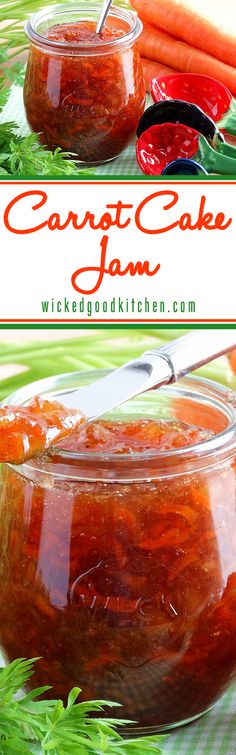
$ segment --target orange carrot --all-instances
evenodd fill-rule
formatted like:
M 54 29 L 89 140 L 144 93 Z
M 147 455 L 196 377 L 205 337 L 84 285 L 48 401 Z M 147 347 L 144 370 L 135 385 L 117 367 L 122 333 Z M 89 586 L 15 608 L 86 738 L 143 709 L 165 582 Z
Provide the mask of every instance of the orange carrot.
M 219 0 L 211 4 L 212 12 L 208 13 L 208 17 L 202 17 L 201 13 L 198 9 L 198 4 L 197 0 L 191 0 L 190 5 L 188 0 L 153 0 L 131 0 L 131 4 L 146 21 L 151 24 L 162 29 L 172 35 L 230 65 L 236 67 L 236 35 L 229 31 L 235 27 L 235 10 L 234 3 L 225 0 L 222 4 L 222 9 L 217 8 Z M 205 0 L 205 14 L 208 4 L 208 0 Z M 224 29 L 226 22 L 228 31 Z
M 218 80 L 225 85 L 235 94 L 236 92 L 236 68 L 227 65 L 195 48 L 191 47 L 184 42 L 175 39 L 169 35 L 147 24 L 144 24 L 144 29 L 139 42 L 139 48 L 142 57 L 158 61 L 165 65 L 172 67 L 182 72 L 206 74 Z
M 173 73 L 174 69 L 167 67 L 163 66 L 163 64 L 153 60 L 142 58 L 142 63 L 144 76 L 146 87 L 146 91 L 149 92 L 150 90 L 150 81 L 157 76 Z
M 229 355 L 229 359 L 232 370 L 235 375 L 236 373 L 236 349 L 234 349 Z

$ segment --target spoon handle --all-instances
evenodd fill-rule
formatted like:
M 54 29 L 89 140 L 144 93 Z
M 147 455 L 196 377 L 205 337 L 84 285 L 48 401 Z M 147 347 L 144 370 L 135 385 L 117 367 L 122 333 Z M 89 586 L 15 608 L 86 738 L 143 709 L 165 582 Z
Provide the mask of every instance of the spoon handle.
M 112 4 L 112 0 L 104 0 L 101 10 L 101 11 L 97 24 L 96 28 L 96 32 L 98 35 L 101 31 L 106 21 L 107 16 L 111 5 Z

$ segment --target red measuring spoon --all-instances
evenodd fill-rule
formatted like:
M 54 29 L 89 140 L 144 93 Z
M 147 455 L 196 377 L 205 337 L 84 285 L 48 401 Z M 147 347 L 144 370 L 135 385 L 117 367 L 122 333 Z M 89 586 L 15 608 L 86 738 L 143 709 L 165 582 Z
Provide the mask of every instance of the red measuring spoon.
M 176 99 L 183 100 L 197 105 L 209 116 L 216 122 L 220 121 L 230 108 L 233 98 L 228 88 L 215 79 L 205 75 L 188 73 L 177 73 L 156 77 L 151 81 L 150 90 L 155 103 L 163 100 Z
M 136 148 L 137 161 L 142 171 L 147 175 L 161 175 L 164 168 L 172 161 L 178 158 L 190 158 L 197 155 L 199 144 L 199 133 L 194 129 L 181 124 L 169 123 L 158 125 L 154 125 L 150 127 L 141 134 L 137 141 Z

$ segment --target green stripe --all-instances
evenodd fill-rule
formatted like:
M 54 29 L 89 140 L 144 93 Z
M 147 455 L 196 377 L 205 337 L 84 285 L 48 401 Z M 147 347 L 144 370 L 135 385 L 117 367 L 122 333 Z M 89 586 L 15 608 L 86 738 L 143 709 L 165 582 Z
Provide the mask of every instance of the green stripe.
M 164 176 L 153 176 L 125 175 L 108 174 L 100 175 L 84 176 L 80 174 L 78 168 L 78 177 L 64 175 L 60 178 L 55 178 L 55 176 L 45 176 L 33 177 L 28 175 L 24 176 L 0 176 L 0 182 L 16 182 L 29 181 L 33 183 L 38 182 L 46 183 L 52 181 L 58 183 L 66 181 L 73 183 L 82 182 L 102 182 L 106 181 L 113 182 L 126 182 L 130 181 L 151 183 L 149 182 L 172 182 L 204 182 L 220 183 L 229 181 L 233 183 L 236 179 L 236 164 L 235 166 L 235 173 L 231 174 L 219 176 L 186 176 L 174 175 L 170 177 Z
M 138 329 L 155 329 L 173 330 L 174 326 L 178 330 L 185 330 L 191 326 L 191 330 L 198 329 L 235 329 L 236 325 L 236 319 L 234 323 L 221 323 L 221 322 L 212 324 L 204 323 L 174 323 L 168 324 L 157 322 L 155 324 L 149 323 L 122 323 L 122 321 L 119 323 L 94 324 L 86 323 L 39 323 L 0 323 L 0 329 L 5 330 L 36 330 L 40 329 L 53 330 L 80 330 L 86 329 L 91 331 L 95 330 Z

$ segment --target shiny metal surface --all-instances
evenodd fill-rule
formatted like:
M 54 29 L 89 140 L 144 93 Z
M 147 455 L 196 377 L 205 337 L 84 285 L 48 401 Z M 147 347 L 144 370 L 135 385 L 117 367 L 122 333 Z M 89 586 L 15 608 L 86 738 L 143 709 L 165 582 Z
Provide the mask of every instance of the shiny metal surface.
M 101 31 L 106 21 L 107 16 L 111 5 L 112 4 L 112 0 L 104 0 L 99 18 L 96 28 L 96 32 L 98 35 Z
M 115 370 L 109 375 L 73 392 L 69 391 L 60 396 L 62 403 L 69 407 L 77 407 L 91 420 L 102 415 L 139 394 L 153 388 L 159 387 L 174 381 L 204 364 L 236 347 L 236 330 L 198 330 L 168 343 L 156 350 L 146 352 L 140 357 Z

